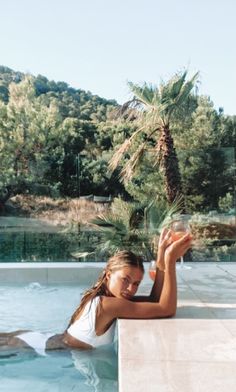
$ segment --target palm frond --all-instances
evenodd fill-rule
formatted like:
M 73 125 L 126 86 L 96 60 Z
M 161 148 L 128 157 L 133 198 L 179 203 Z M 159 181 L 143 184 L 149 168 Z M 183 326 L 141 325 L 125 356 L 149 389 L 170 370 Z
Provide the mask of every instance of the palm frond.
M 146 83 L 140 86 L 132 82 L 128 82 L 129 87 L 131 91 L 134 95 L 133 99 L 124 104 L 120 111 L 122 113 L 126 112 L 131 109 L 135 109 L 135 118 L 138 122 L 140 127 L 144 128 L 149 129 L 153 127 L 161 126 L 165 125 L 167 121 L 165 117 L 169 111 L 170 107 L 174 104 L 173 99 L 177 94 L 181 87 L 184 82 L 186 75 L 186 71 L 181 77 L 176 80 L 176 76 L 174 81 L 172 80 L 168 83 L 161 82 L 159 88 L 155 85 L 150 84 Z M 134 113 L 131 111 L 128 115 L 134 118 Z M 175 91 L 175 94 L 172 92 Z
M 154 200 L 151 204 L 147 212 L 148 212 L 148 217 L 147 217 L 149 224 L 149 228 L 150 232 L 155 233 L 160 233 L 162 229 L 162 228 L 167 227 L 169 226 L 173 216 L 181 212 L 183 208 L 184 202 L 183 197 L 181 196 L 176 199 L 172 204 L 173 205 L 167 205 L 163 202 L 156 201 Z
M 128 81 L 128 85 L 131 91 L 134 94 L 135 98 L 133 99 L 140 103 L 145 107 L 154 108 L 158 105 L 159 95 L 158 89 L 156 86 L 146 83 L 145 83 L 141 86 L 138 85 Z
M 112 254 L 119 250 L 123 249 L 127 249 L 131 250 L 137 254 L 147 254 L 147 245 L 149 242 L 149 238 L 146 232 L 145 234 L 142 229 L 135 229 L 130 226 L 130 218 L 132 215 L 132 211 L 134 207 L 133 203 L 128 203 L 123 201 L 120 199 L 116 201 L 117 212 L 115 215 L 114 210 L 106 215 L 100 215 L 91 222 L 96 225 L 98 230 L 102 233 L 102 238 L 100 243 L 98 246 L 98 250 L 103 253 Z M 123 219 L 120 217 L 119 210 L 122 204 L 126 211 L 125 214 L 123 212 Z
M 142 109 L 143 105 L 135 99 L 135 97 L 121 105 L 116 109 L 113 110 L 113 120 L 119 120 L 122 118 L 129 121 L 133 121 L 140 116 L 140 109 Z
M 143 142 L 138 148 L 135 152 L 126 163 L 121 172 L 120 176 L 123 181 L 129 181 L 133 177 L 135 172 L 141 161 L 145 152 L 146 142 Z
M 168 226 L 170 223 L 173 215 L 180 213 L 182 203 L 180 199 L 176 200 L 171 207 L 156 199 L 142 203 L 134 202 L 127 202 L 117 197 L 112 204 L 110 211 L 104 215 L 100 215 L 92 221 L 95 224 L 102 235 L 98 250 L 103 253 L 110 254 L 122 249 L 128 249 L 138 254 L 143 255 L 148 259 L 153 258 L 153 238 L 157 235 L 159 235 L 162 228 Z
M 111 213 L 106 214 L 108 215 L 99 215 L 90 222 L 96 226 L 97 226 L 97 229 L 104 232 L 110 232 L 114 231 L 121 232 L 125 230 L 126 230 L 126 228 L 125 221 L 122 220 L 118 217 Z
M 109 170 L 114 171 L 118 166 L 125 153 L 129 150 L 131 144 L 130 137 L 128 140 L 127 138 L 124 142 L 118 149 L 114 154 L 112 158 L 109 163 Z
M 194 86 L 195 83 L 199 75 L 198 71 L 192 78 L 183 85 L 176 99 L 176 105 L 180 106 L 186 99 L 189 95 Z
M 123 200 L 119 197 L 118 197 L 114 199 L 111 205 L 111 212 L 115 217 L 119 217 L 127 227 L 129 227 L 129 223 L 128 223 L 133 210 L 133 203 L 129 203 Z
M 172 99 L 174 99 L 179 95 L 181 90 L 183 86 L 187 75 L 187 71 L 184 71 L 182 75 L 179 77 L 180 76 L 176 76 L 176 81 L 173 77 L 172 85 L 170 89 L 172 91 L 170 91 Z
M 174 110 L 178 108 L 187 98 L 190 93 L 199 74 L 200 73 L 196 73 L 190 80 L 186 82 L 187 71 L 184 71 L 181 75 L 177 74 L 166 83 L 162 81 L 159 86 L 160 102 L 162 110 L 162 115 L 166 122 L 170 122 L 170 117 Z
M 186 79 L 187 72 L 184 72 L 182 76 L 177 80 L 169 86 L 170 90 L 170 97 L 168 111 L 168 120 L 169 120 L 173 112 L 183 104 L 186 100 L 194 86 L 195 83 L 199 75 L 198 71 L 189 81 L 185 82 L 185 77 Z
M 114 171 L 118 166 L 124 156 L 126 152 L 128 152 L 131 145 L 133 141 L 137 136 L 138 134 L 142 132 L 145 127 L 144 125 L 144 127 L 140 127 L 129 137 L 131 138 L 126 139 L 123 143 L 116 151 L 110 161 L 108 167 L 110 171 Z

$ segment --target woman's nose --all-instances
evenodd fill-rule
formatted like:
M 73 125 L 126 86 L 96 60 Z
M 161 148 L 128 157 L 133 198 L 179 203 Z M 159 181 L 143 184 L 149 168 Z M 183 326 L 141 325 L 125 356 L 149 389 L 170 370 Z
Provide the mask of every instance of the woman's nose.
M 127 289 L 130 293 L 134 293 L 136 289 L 136 285 L 135 287 L 132 283 L 130 283 L 127 288 Z

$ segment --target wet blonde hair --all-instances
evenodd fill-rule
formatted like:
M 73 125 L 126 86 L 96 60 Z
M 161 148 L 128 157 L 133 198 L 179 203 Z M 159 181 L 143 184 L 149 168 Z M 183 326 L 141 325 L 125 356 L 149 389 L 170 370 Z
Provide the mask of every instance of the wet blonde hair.
M 75 311 L 72 316 L 70 321 L 68 327 L 77 319 L 80 313 L 84 308 L 87 302 L 91 300 L 97 296 L 103 295 L 108 296 L 109 294 L 107 288 L 107 280 L 106 278 L 107 272 L 112 272 L 116 271 L 125 267 L 132 266 L 140 269 L 144 273 L 143 261 L 142 257 L 136 255 L 130 251 L 123 250 L 118 252 L 114 255 L 108 259 L 106 266 L 102 273 L 99 277 L 96 283 L 89 289 L 84 293 L 79 306 Z

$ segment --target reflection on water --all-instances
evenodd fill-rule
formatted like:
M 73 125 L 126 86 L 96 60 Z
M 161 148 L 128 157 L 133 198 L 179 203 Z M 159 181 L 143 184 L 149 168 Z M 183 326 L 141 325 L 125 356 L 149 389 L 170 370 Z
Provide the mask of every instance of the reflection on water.
M 116 348 L 112 345 L 102 347 L 95 350 L 83 351 L 75 350 L 71 351 L 50 351 L 46 357 L 41 357 L 30 351 L 22 350 L 17 352 L 0 352 L 0 378 L 1 380 L 0 391 L 5 391 L 9 390 L 23 392 L 30 390 L 34 390 L 34 392 L 39 392 L 46 390 L 53 392 L 63 391 L 94 392 L 118 392 L 118 364 Z
M 117 355 L 113 346 L 108 346 L 110 347 L 96 349 L 89 352 L 80 352 L 77 350 L 72 351 L 72 356 L 75 368 L 86 378 L 85 384 L 93 388 L 92 390 L 95 392 L 106 392 L 117 391 L 118 389 L 117 378 L 118 380 L 118 362 Z

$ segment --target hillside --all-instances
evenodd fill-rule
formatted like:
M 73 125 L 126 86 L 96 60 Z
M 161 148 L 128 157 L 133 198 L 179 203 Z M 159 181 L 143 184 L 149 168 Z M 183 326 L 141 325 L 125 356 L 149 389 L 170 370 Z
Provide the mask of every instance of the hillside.
M 51 94 L 51 96 L 58 97 L 63 94 L 67 94 L 67 96 L 71 98 L 71 102 L 75 101 L 77 105 L 81 107 L 89 101 L 93 101 L 93 108 L 96 112 L 96 108 L 100 105 L 106 105 L 118 106 L 117 102 L 114 100 L 109 100 L 102 98 L 97 95 L 93 95 L 91 92 L 73 88 L 63 81 L 56 82 L 52 80 L 48 80 L 45 76 L 39 74 L 38 76 L 30 75 L 33 78 L 36 96 L 47 94 Z M 28 74 L 13 70 L 6 66 L 0 65 L 0 99 L 6 103 L 8 102 L 9 98 L 9 85 L 13 82 L 17 84 L 24 80 L 24 79 Z
M 84 90 L 70 87 L 67 83 L 51 81 L 42 75 L 34 76 L 21 73 L 0 65 L 0 203 L 4 204 L 7 199 L 17 194 L 30 194 L 57 197 L 76 197 L 81 195 L 94 194 L 101 196 L 107 196 L 124 192 L 124 187 L 120 183 L 116 174 L 112 175 L 108 174 L 108 161 L 113 152 L 116 126 L 109 122 L 118 106 L 115 100 L 107 100 Z

